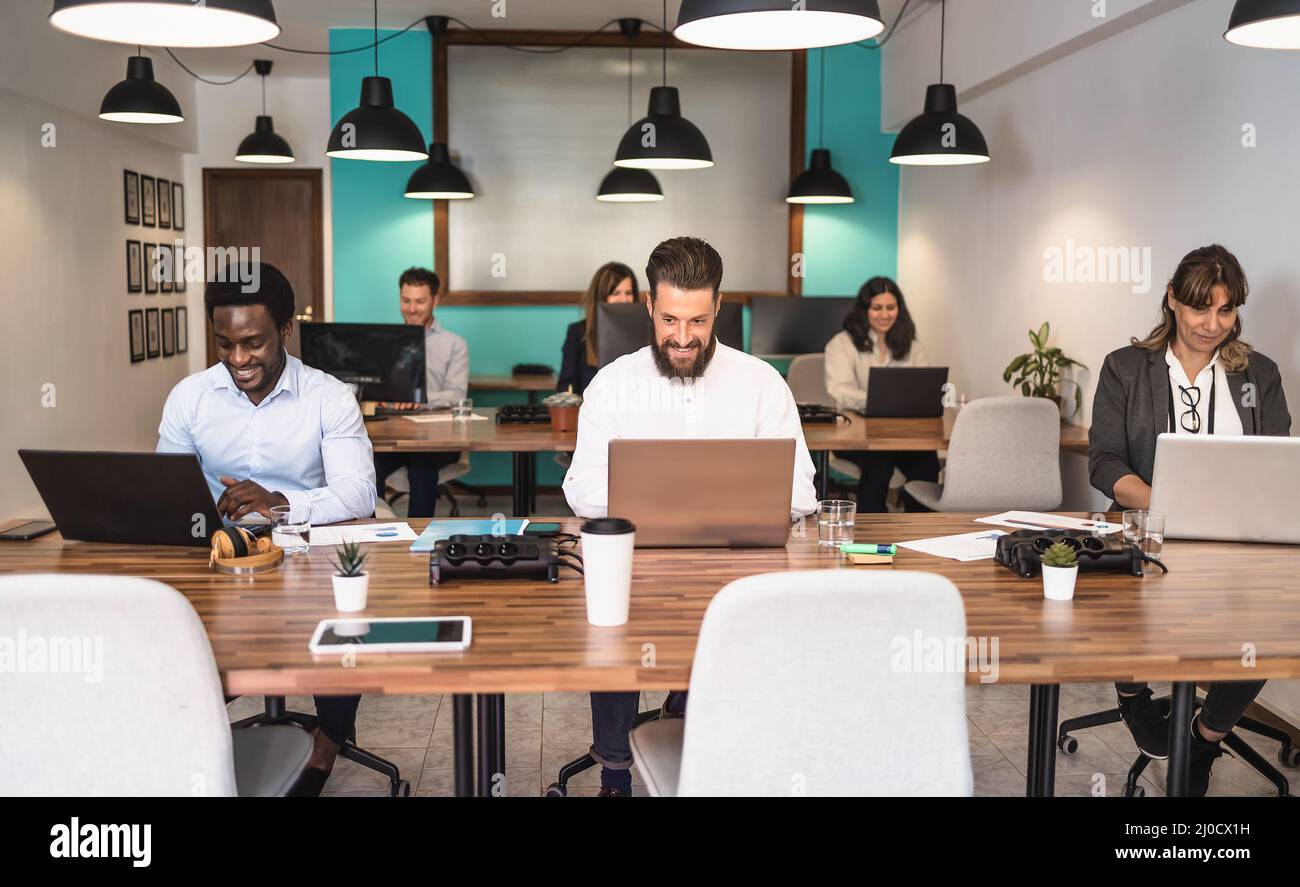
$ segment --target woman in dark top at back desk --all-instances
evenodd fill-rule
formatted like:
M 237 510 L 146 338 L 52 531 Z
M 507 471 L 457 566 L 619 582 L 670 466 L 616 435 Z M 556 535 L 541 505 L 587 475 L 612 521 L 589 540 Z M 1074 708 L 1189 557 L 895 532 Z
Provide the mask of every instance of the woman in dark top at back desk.
M 1090 432 L 1089 461 L 1091 485 L 1113 500 L 1112 509 L 1148 509 L 1157 437 L 1160 433 L 1289 436 L 1291 422 L 1277 364 L 1241 340 L 1242 322 L 1238 312 L 1248 295 L 1247 279 L 1237 259 L 1221 245 L 1197 248 L 1182 259 L 1160 300 L 1161 321 L 1147 337 L 1109 354 L 1100 372 Z M 1222 753 L 1220 743 L 1262 689 L 1263 681 L 1211 682 L 1204 705 L 1192 720 L 1188 791 L 1193 797 L 1206 794 L 1213 760 Z M 1143 683 L 1119 683 L 1117 687 L 1120 713 L 1140 750 L 1154 759 L 1168 756 L 1168 723 L 1152 701 L 1151 690 Z M 1223 466 L 1206 466 L 1206 472 L 1228 470 Z
M 635 274 L 630 267 L 618 262 L 610 262 L 597 269 L 583 298 L 584 318 L 569 325 L 563 347 L 562 366 L 558 379 L 557 390 L 562 392 L 570 389 L 581 395 L 599 369 L 598 350 L 597 307 L 600 302 L 629 303 L 636 301 L 639 291 Z

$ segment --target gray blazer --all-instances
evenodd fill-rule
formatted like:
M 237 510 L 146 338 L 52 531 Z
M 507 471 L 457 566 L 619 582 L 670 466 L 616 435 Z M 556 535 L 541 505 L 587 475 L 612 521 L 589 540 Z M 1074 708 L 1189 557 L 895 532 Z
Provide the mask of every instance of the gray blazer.
M 1135 474 L 1149 485 L 1152 479 L 1157 435 L 1168 428 L 1169 375 L 1164 351 L 1150 351 L 1131 345 L 1108 354 L 1100 372 L 1089 436 L 1089 473 L 1092 486 L 1114 501 L 1114 483 L 1125 475 Z M 1242 394 L 1233 398 L 1246 435 L 1290 436 L 1291 421 L 1277 365 L 1261 353 L 1253 351 L 1244 372 L 1225 374 L 1231 390 Z M 1249 386 L 1254 386 L 1254 396 L 1248 399 Z

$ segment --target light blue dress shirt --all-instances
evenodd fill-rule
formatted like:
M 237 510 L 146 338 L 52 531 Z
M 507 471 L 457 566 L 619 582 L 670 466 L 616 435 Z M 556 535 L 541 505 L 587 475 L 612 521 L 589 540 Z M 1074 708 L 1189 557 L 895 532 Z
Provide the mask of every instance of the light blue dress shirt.
M 442 408 L 454 406 L 459 400 L 466 398 L 469 378 L 469 356 L 467 342 L 463 337 L 442 328 L 435 317 L 426 329 L 425 337 L 426 359 L 426 403 L 429 407 Z
M 180 381 L 172 390 L 163 409 L 157 452 L 197 454 L 215 502 L 225 490 L 221 476 L 254 481 L 269 491 L 282 493 L 292 506 L 291 520 L 322 524 L 373 516 L 375 505 L 375 477 L 372 449 L 357 402 L 347 386 L 321 371 L 303 365 L 300 359 L 288 354 L 285 368 L 273 391 L 256 406 L 235 385 L 226 367 L 220 363 Z

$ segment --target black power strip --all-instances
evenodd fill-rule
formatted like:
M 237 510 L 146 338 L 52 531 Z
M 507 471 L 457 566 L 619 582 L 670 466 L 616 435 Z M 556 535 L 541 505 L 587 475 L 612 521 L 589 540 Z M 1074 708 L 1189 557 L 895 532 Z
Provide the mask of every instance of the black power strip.
M 551 582 L 558 582 L 560 566 L 570 565 L 561 559 L 556 540 L 519 535 L 453 535 L 446 539 L 437 541 L 430 555 L 429 582 L 432 586 L 451 579 L 531 579 L 544 578 Z
M 537 404 L 512 404 L 498 407 L 496 417 L 496 424 L 551 424 L 550 414 L 548 406 Z

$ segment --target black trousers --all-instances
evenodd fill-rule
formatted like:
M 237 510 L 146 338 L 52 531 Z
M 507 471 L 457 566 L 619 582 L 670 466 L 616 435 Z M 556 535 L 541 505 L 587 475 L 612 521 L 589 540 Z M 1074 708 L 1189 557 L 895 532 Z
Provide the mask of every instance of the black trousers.
M 402 467 L 407 467 L 410 490 L 408 517 L 435 517 L 438 494 L 438 476 L 441 469 L 458 461 L 460 454 L 439 452 L 421 453 L 384 453 L 374 453 L 377 493 L 382 496 L 386 480 L 390 474 Z
M 868 451 L 836 453 L 838 457 L 843 458 L 859 466 L 861 473 L 857 493 L 857 513 L 882 513 L 886 511 L 886 502 L 890 480 L 896 467 L 909 480 L 938 482 L 940 467 L 937 453 L 932 451 Z M 904 495 L 904 506 L 907 511 L 925 510 L 909 496 Z
M 314 696 L 317 711 L 318 725 L 323 733 L 334 743 L 341 746 L 348 739 L 355 736 L 355 722 L 360 696 Z
M 1217 733 L 1226 733 L 1232 730 L 1265 685 L 1264 681 L 1245 682 L 1218 682 L 1210 684 L 1199 716 L 1204 728 Z M 1144 683 L 1116 683 L 1117 690 L 1127 695 L 1141 693 L 1148 685 Z

